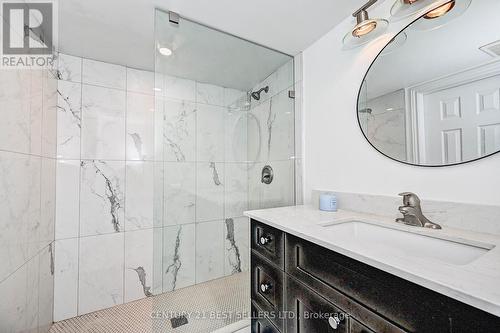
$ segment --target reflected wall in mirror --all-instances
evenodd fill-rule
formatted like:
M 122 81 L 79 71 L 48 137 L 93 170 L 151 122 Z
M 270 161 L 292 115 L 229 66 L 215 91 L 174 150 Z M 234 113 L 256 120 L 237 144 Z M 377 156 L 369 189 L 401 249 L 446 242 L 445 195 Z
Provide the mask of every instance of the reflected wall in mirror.
M 363 82 L 358 98 L 358 120 L 363 133 L 372 146 L 385 155 L 400 162 L 423 166 L 443 166 L 464 163 L 495 154 L 500 151 L 500 22 L 497 17 L 500 12 L 500 0 L 455 0 L 451 10 L 441 17 L 431 19 L 425 15 L 412 23 L 389 43 L 372 64 Z

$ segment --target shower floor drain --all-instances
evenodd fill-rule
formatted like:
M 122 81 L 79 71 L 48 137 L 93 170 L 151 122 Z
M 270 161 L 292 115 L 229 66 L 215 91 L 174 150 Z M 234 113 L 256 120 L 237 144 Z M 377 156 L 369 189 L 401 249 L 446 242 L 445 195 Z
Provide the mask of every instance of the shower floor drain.
M 188 320 L 186 316 L 180 316 L 171 319 L 171 325 L 174 329 L 184 325 L 188 324 Z

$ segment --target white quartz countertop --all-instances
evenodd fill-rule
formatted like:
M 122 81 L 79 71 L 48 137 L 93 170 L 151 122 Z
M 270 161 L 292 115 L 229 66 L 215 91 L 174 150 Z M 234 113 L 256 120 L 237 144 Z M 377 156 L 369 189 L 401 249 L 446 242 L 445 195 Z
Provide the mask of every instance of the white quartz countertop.
M 445 227 L 441 231 L 402 225 L 395 222 L 389 217 L 340 210 L 336 212 L 324 212 L 310 206 L 293 206 L 287 207 L 249 211 L 244 214 L 249 217 L 296 236 L 304 239 L 417 284 L 500 317 L 500 237 L 494 235 L 477 233 Z M 370 223 L 427 236 L 432 236 L 450 241 L 493 245 L 493 248 L 472 262 L 462 265 L 410 256 L 392 252 L 376 251 L 362 251 L 363 244 L 350 244 L 349 240 L 336 238 L 331 232 L 325 232 L 325 225 L 341 224 L 348 221 L 357 221 Z M 369 244 L 372 248 L 377 245 Z

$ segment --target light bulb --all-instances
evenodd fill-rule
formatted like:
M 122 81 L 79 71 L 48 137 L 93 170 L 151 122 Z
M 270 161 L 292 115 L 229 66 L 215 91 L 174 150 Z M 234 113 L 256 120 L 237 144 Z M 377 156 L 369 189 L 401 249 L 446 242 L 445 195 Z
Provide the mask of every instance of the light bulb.
M 444 15 L 453 9 L 455 5 L 455 0 L 453 0 L 440 6 L 430 11 L 424 15 L 424 18 L 429 19 L 433 19 L 438 18 Z

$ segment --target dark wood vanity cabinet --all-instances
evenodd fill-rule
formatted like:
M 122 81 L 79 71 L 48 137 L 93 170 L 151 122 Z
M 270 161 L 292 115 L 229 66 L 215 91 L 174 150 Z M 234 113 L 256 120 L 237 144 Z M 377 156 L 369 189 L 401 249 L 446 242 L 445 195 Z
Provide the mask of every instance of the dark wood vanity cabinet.
M 259 222 L 252 219 L 251 233 L 252 241 L 252 332 L 309 333 L 335 332 L 350 333 L 396 332 L 455 333 L 475 332 L 500 333 L 500 318 L 487 313 L 395 276 Z

